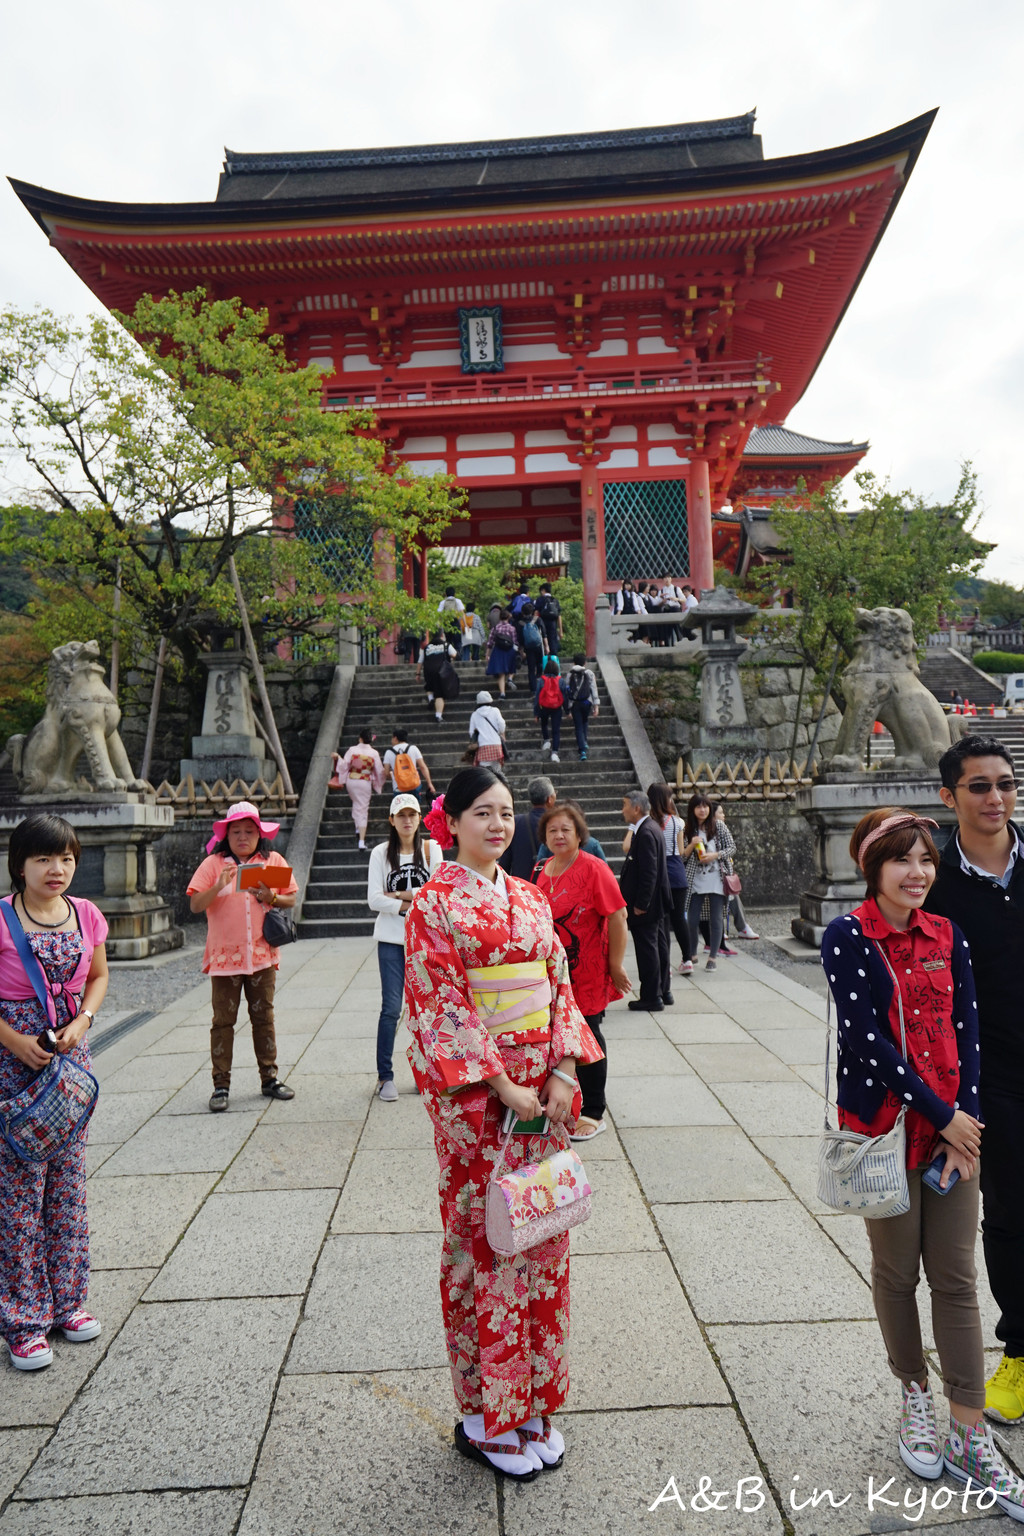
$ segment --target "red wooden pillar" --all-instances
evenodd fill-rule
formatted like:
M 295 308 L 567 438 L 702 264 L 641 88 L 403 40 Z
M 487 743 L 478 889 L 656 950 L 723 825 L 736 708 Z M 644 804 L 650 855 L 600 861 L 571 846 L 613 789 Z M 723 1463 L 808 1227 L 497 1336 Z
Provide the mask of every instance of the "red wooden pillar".
M 596 648 L 595 610 L 597 598 L 604 589 L 606 581 L 606 565 L 603 510 L 603 489 L 598 479 L 596 465 L 585 462 L 581 468 L 582 571 L 584 591 L 586 647 L 588 656 L 594 656 Z
M 689 576 L 696 595 L 714 587 L 714 567 L 712 545 L 711 500 L 708 460 L 700 457 L 691 460 L 688 489 L 687 509 L 690 563 Z

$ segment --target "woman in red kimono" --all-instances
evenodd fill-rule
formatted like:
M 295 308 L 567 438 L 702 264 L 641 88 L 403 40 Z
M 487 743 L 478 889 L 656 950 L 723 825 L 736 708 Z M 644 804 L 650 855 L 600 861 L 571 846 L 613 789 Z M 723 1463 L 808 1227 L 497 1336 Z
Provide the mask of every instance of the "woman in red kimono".
M 456 1400 L 463 1417 L 454 1430 L 460 1453 L 524 1482 L 562 1463 L 565 1442 L 549 1420 L 568 1392 L 569 1240 L 567 1231 L 517 1256 L 496 1255 L 485 1238 L 485 1190 L 499 1155 L 506 1107 L 525 1120 L 546 1113 L 553 1126 L 572 1128 L 580 1106 L 575 1064 L 600 1060 L 601 1051 L 573 1000 L 565 952 L 555 934 L 548 901 L 530 883 L 506 875 L 496 862 L 511 840 L 514 826 L 513 797 L 501 772 L 487 765 L 458 771 L 423 823 L 442 845 L 458 844 L 458 862 L 445 862 L 413 899 L 406 922 L 406 997 L 414 1042 L 408 1055 L 433 1124 L 440 1169 L 440 1206 L 445 1235 L 441 1268 L 442 1309 Z M 513 1136 L 506 1153 L 506 1168 L 514 1169 L 551 1151 L 551 1138 Z

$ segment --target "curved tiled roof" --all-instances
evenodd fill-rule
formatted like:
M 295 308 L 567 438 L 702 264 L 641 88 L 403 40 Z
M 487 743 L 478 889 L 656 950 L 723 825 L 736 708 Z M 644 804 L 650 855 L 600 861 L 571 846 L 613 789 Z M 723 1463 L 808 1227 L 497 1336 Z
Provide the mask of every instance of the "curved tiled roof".
M 846 456 L 865 453 L 870 446 L 868 442 L 856 443 L 852 441 L 835 442 L 813 438 L 793 431 L 785 426 L 758 427 L 754 429 L 743 452 L 744 459 L 757 456 L 772 457 L 818 457 L 831 455 Z
M 249 153 L 225 150 L 224 171 L 230 176 L 268 172 L 333 170 L 373 166 L 409 165 L 568 154 L 598 150 L 646 147 L 753 137 L 755 111 L 737 117 L 644 128 L 473 142 L 325 151 Z

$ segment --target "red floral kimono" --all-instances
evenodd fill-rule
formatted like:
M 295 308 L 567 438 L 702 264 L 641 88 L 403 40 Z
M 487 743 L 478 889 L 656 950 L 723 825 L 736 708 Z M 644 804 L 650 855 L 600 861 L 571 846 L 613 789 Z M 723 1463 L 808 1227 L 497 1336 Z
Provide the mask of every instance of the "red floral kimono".
M 414 1041 L 408 1056 L 433 1123 L 440 1168 L 439 1197 L 445 1236 L 441 1264 L 442 1309 L 456 1400 L 462 1414 L 482 1412 L 488 1437 L 557 1411 L 568 1392 L 569 1236 L 565 1232 L 523 1254 L 496 1255 L 485 1240 L 485 1185 L 499 1156 L 504 1106 L 483 1080 L 504 1070 L 515 1083 L 541 1090 L 551 1069 L 567 1056 L 593 1063 L 603 1055 L 573 1000 L 565 952 L 555 934 L 549 905 L 533 884 L 514 878 L 493 885 L 460 864 L 448 862 L 416 894 L 406 921 L 406 999 Z M 551 1150 L 548 1139 L 513 1137 L 505 1165 L 512 1169 Z M 530 979 L 513 982 L 524 1001 L 513 1007 L 482 971 L 502 977 L 515 972 Z M 488 1017 L 499 1012 L 504 1020 L 487 1026 Z M 572 1111 L 580 1111 L 578 1089 Z

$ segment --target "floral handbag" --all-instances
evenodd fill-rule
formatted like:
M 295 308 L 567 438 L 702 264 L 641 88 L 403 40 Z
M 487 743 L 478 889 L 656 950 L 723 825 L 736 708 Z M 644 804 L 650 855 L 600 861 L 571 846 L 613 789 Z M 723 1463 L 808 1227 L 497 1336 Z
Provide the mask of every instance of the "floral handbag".
M 502 1170 L 512 1133 L 510 1129 L 502 1143 L 501 1154 L 487 1185 L 485 1211 L 485 1232 L 488 1243 L 496 1253 L 509 1255 L 529 1250 L 540 1243 L 589 1219 L 591 1212 L 592 1191 L 580 1158 L 571 1145 L 537 1162 L 525 1164 L 513 1172 L 503 1174 Z

